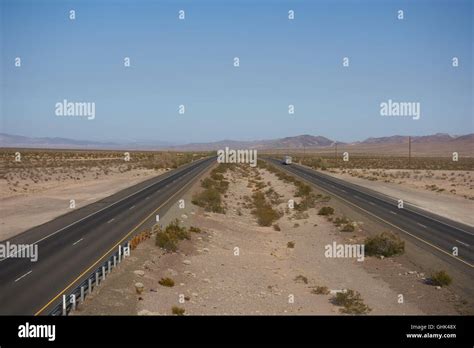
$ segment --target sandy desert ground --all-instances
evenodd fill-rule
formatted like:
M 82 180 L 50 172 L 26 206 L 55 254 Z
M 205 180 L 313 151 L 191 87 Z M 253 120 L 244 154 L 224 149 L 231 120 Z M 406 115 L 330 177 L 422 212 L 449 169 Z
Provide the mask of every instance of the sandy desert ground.
M 200 232 L 190 233 L 190 239 L 180 242 L 176 252 L 167 252 L 155 245 L 155 238 L 143 242 L 132 253 L 86 301 L 75 314 L 113 314 L 166 315 L 182 311 L 186 314 L 324 314 L 339 315 L 344 308 L 335 304 L 333 300 L 336 292 L 349 289 L 360 293 L 360 308 L 370 307 L 366 314 L 458 314 L 460 299 L 447 288 L 437 288 L 424 282 L 427 276 L 403 257 L 368 257 L 361 263 L 352 258 L 325 258 L 325 246 L 332 243 L 356 243 L 364 240 L 360 222 L 350 222 L 355 228 L 350 232 L 342 232 L 343 226 L 336 226 L 336 220 L 317 214 L 320 208 L 329 204 L 328 197 L 318 196 L 314 208 L 292 210 L 287 208 L 288 199 L 295 199 L 297 204 L 302 204 L 303 197 L 296 197 L 298 187 L 281 180 L 264 168 L 255 169 L 245 168 L 227 169 L 222 180 L 228 182 L 228 187 L 223 189 L 221 206 L 226 214 L 210 212 L 189 202 L 196 199 L 196 195 L 204 190 L 197 182 L 185 196 L 186 208 L 181 210 L 175 205 L 162 220 L 163 227 L 177 217 L 182 225 Z M 253 213 L 252 197 L 258 192 L 264 193 L 266 202 L 278 214 L 268 227 L 259 225 L 260 215 Z M 143 284 L 144 292 L 137 294 L 135 286 L 137 282 Z M 172 281 L 173 287 L 160 285 L 163 280 Z M 403 303 L 399 303 L 400 295 L 404 296 Z
M 420 170 L 370 169 L 343 169 L 335 168 L 324 172 L 344 180 L 365 187 L 395 198 L 403 200 L 431 212 L 469 225 L 474 226 L 474 217 L 472 213 L 474 209 L 474 188 L 473 171 Z
M 170 153 L 134 152 L 130 153 L 130 161 L 125 161 L 124 152 L 108 151 L 4 150 L 0 152 L 2 163 L 0 170 L 0 213 L 2 217 L 0 225 L 0 240 L 4 240 L 28 229 L 46 222 L 70 211 L 70 199 L 75 200 L 75 209 L 80 208 L 154 176 L 160 175 L 172 168 L 190 161 L 191 157 L 187 155 L 182 157 Z M 16 151 L 21 153 L 21 162 L 14 162 Z

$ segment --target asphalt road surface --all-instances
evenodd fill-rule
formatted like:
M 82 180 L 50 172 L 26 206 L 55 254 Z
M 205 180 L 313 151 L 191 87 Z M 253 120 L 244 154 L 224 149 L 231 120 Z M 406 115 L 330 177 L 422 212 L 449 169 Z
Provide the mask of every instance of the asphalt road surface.
M 357 209 L 363 210 L 367 214 L 372 216 L 395 228 L 428 247 L 434 252 L 439 254 L 445 259 L 472 276 L 474 264 L 473 250 L 474 242 L 474 228 L 425 211 L 404 202 L 404 209 L 398 209 L 398 200 L 374 191 L 333 177 L 297 164 L 285 165 L 278 159 L 268 158 L 267 160 L 275 166 L 307 181 L 342 200 Z M 458 248 L 458 256 L 453 255 L 453 247 Z

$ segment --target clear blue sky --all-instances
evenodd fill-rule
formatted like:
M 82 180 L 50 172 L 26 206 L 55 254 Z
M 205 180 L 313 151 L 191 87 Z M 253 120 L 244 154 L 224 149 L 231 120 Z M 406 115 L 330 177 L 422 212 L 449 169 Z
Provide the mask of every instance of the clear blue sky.
M 429 134 L 439 132 L 465 134 L 473 132 L 473 1 L 450 0 L 366 1 L 346 0 L 318 1 L 223 0 L 219 1 L 197 0 L 137 0 L 79 1 L 41 0 L 0 0 L 1 22 L 0 62 L 1 132 L 30 136 L 54 136 L 91 140 L 156 140 L 182 143 L 234 139 L 242 140 L 274 138 L 302 134 L 322 135 L 340 141 L 361 140 L 372 136 Z M 421 118 L 417 121 L 407 118 L 384 118 L 379 115 L 379 104 L 389 99 L 421 102 Z M 63 100 L 96 102 L 96 119 L 55 117 L 55 104 Z M 451 66 L 452 56 L 459 57 L 460 66 L 454 70 Z M 343 56 L 350 56 L 350 68 L 342 68 Z M 22 68 L 14 68 L 14 57 L 22 57 Z M 177 16 L 180 9 L 186 10 L 186 21 L 180 21 Z M 67 16 L 70 9 L 76 10 L 76 20 L 71 22 Z M 296 115 L 288 115 L 288 104 L 295 104 Z M 396 19 L 398 9 L 405 10 L 405 20 Z M 133 67 L 125 68 L 122 61 L 128 55 Z M 240 57 L 241 68 L 233 68 L 234 56 Z M 178 115 L 179 104 L 186 104 L 186 114 Z M 289 21 L 287 17 L 289 9 L 295 10 L 295 20 Z

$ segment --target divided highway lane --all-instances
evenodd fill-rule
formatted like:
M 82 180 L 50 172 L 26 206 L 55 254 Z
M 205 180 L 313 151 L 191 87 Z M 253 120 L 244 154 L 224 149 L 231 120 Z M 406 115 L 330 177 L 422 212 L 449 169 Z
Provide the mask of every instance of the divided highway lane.
M 310 182 L 328 192 L 376 217 L 436 250 L 449 258 L 463 264 L 470 272 L 474 266 L 474 228 L 421 210 L 406 204 L 402 210 L 398 208 L 397 201 L 368 189 L 330 176 L 296 164 L 288 165 L 283 165 L 279 159 L 267 159 L 270 163 Z M 452 255 L 453 247 L 457 247 L 460 254 L 456 257 Z
M 62 294 L 73 288 L 90 274 L 106 257 L 114 252 L 120 241 L 154 219 L 160 208 L 173 199 L 179 200 L 178 194 L 183 191 L 187 184 L 194 180 L 214 163 L 215 158 L 207 158 L 183 166 L 173 171 L 126 189 L 105 199 L 73 212 L 59 217 L 50 222 L 36 227 L 8 240 L 12 244 L 38 244 L 38 262 L 32 262 L 28 259 L 10 258 L 0 260 L 0 314 L 47 314 L 49 309 L 59 302 Z

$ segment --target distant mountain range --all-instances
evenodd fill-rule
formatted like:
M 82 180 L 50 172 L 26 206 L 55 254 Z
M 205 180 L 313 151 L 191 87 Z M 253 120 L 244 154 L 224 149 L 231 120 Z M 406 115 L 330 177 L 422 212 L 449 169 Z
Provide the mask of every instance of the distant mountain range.
M 71 149 L 126 149 L 149 150 L 172 146 L 172 144 L 168 142 L 152 141 L 132 142 L 128 143 L 108 142 L 103 142 L 83 140 L 76 140 L 67 138 L 53 137 L 30 137 L 0 133 L 0 147 L 31 148 Z
M 69 139 L 65 138 L 51 138 L 47 137 L 35 138 L 0 133 L 0 147 L 33 148 L 78 149 L 118 149 L 141 150 L 166 150 L 189 151 L 213 151 L 227 147 L 235 149 L 244 149 L 248 148 L 261 150 L 282 149 L 292 150 L 305 149 L 313 149 L 328 150 L 334 146 L 335 141 L 322 136 L 302 135 L 275 139 L 248 141 L 225 140 L 205 143 L 193 143 L 182 145 L 173 145 L 169 143 L 157 141 L 126 143 L 102 142 Z M 419 136 L 411 136 L 412 145 L 417 145 L 429 152 L 433 149 L 455 149 L 459 148 L 470 152 L 474 147 L 474 133 L 455 137 L 445 133 L 438 133 L 433 135 Z M 404 144 L 408 144 L 408 136 L 395 135 L 387 137 L 372 137 L 363 141 L 348 143 L 336 142 L 342 148 L 357 148 L 362 150 L 366 149 L 370 152 L 380 149 L 405 148 Z
M 175 149 L 182 150 L 193 150 L 208 151 L 222 149 L 226 147 L 237 149 L 251 148 L 254 149 L 277 149 L 313 147 L 325 147 L 330 146 L 335 142 L 322 136 L 302 135 L 297 136 L 283 138 L 266 140 L 246 141 L 224 140 L 216 142 L 202 143 L 194 143 L 172 147 Z

